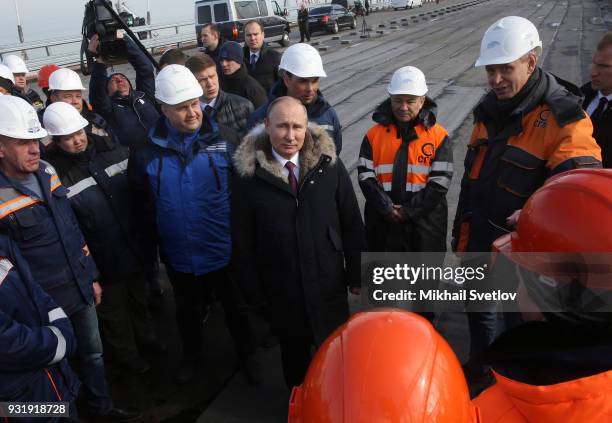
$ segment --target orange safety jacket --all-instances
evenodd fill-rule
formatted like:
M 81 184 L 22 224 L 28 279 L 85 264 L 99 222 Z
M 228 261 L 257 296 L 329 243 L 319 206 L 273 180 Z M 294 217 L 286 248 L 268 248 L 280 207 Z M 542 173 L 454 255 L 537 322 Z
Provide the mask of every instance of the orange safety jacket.
M 436 122 L 436 104 L 428 97 L 414 125 L 402 133 L 394 122 L 390 106 L 390 99 L 380 105 L 374 114 L 373 119 L 378 124 L 369 129 L 362 142 L 358 165 L 358 179 L 366 200 L 365 224 L 370 251 L 445 251 L 445 244 L 447 220 L 447 207 L 445 195 L 450 185 L 453 172 L 452 147 L 446 130 Z M 405 222 L 399 224 L 388 222 L 387 218 L 395 205 L 402 205 L 401 213 L 405 218 Z M 403 239 L 398 242 L 388 243 L 395 235 Z M 405 233 L 401 234 L 400 226 L 411 226 Z
M 506 225 L 506 219 L 515 211 L 521 209 L 531 194 L 541 186 L 547 178 L 557 173 L 576 168 L 601 166 L 601 150 L 592 136 L 593 128 L 590 120 L 579 106 L 579 98 L 566 89 L 579 94 L 578 88 L 547 73 L 542 71 L 541 94 L 533 93 L 506 118 L 501 128 L 495 128 L 500 123 L 488 114 L 496 97 L 491 91 L 474 110 L 475 123 L 465 160 L 465 171 L 461 185 L 461 191 L 453 231 L 453 249 L 457 252 L 489 252 L 493 241 L 513 229 Z
M 406 192 L 416 192 L 424 189 L 429 179 L 445 187 L 448 186 L 450 179 L 444 175 L 429 177 L 437 149 L 445 140 L 448 134 L 444 128 L 438 124 L 430 128 L 426 128 L 421 124 L 414 127 L 416 139 L 408 145 L 408 168 L 406 176 Z M 391 192 L 395 158 L 402 142 L 401 138 L 397 134 L 397 128 L 392 124 L 387 127 L 380 125 L 373 126 L 367 133 L 366 137 L 372 149 L 372 161 L 373 169 L 370 169 L 370 174 L 363 172 L 359 175 L 363 177 L 367 175 L 374 176 L 386 192 Z M 445 162 L 441 166 L 436 163 L 436 169 L 448 170 L 449 165 Z M 365 158 L 362 162 L 367 168 L 369 164 Z
M 591 376 L 551 385 L 541 386 L 531 385 L 512 380 L 494 372 L 497 383 L 478 396 L 473 402 L 480 416 L 480 423 L 548 423 L 571 422 L 586 422 L 591 423 L 612 421 L 612 370 Z

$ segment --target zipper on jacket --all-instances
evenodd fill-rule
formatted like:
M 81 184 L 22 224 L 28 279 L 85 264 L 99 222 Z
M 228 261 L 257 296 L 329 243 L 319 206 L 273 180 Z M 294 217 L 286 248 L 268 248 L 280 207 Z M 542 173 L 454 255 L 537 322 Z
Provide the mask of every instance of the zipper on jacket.
M 161 179 L 161 175 L 163 164 L 163 155 L 158 159 L 157 174 L 157 196 L 159 199 L 160 193 Z
M 297 196 L 303 187 L 305 183 L 309 178 L 312 175 L 318 170 L 322 167 L 323 162 L 329 162 L 329 159 L 325 158 L 321 158 L 315 167 L 313 168 L 309 171 L 298 185 L 298 187 L 296 195 Z
M 133 109 L 137 117 L 139 122 L 144 129 L 146 130 L 147 128 L 142 121 L 141 117 L 136 107 L 136 102 L 141 99 L 145 97 L 144 96 L 136 98 L 136 96 L 134 96 L 135 98 L 132 104 L 133 105 Z
M 209 165 L 212 169 L 215 177 L 217 188 L 217 190 L 221 191 L 221 185 L 220 178 L 218 173 L 217 168 L 212 157 L 211 153 L 207 151 L 207 153 L 209 161 Z
M 51 383 L 57 397 L 59 401 L 62 401 L 62 398 L 60 394 L 53 378 L 48 370 L 48 369 L 45 368 L 44 370 L 48 378 Z

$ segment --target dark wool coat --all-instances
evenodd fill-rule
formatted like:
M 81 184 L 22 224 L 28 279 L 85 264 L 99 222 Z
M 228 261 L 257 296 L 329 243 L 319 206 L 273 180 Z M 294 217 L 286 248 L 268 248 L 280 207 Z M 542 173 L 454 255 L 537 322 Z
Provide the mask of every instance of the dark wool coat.
M 599 145 L 602 151 L 602 164 L 604 168 L 612 168 L 612 109 L 609 104 L 599 121 L 593 123 L 594 130 L 593 132 L 593 136 Z M 583 104 L 583 108 L 586 110 L 590 103 L 597 96 L 597 91 L 593 90 L 590 82 L 582 86 L 581 90 L 585 97 Z
M 63 185 L 69 190 L 67 195 L 69 199 L 91 253 L 101 274 L 100 283 L 105 284 L 116 283 L 126 276 L 144 271 L 142 251 L 131 223 L 131 208 L 127 172 L 129 152 L 127 148 L 102 137 L 90 134 L 86 151 L 76 154 L 67 153 L 57 146 L 49 152 L 47 159 L 55 168 Z
M 244 65 L 247 69 L 249 74 L 259 82 L 267 93 L 279 78 L 278 73 L 278 67 L 280 63 L 281 53 L 264 43 L 259 53 L 258 61 L 253 65 L 250 64 L 250 49 L 246 44 L 243 48 L 244 56 Z
M 242 65 L 240 69 L 230 75 L 226 75 L 220 74 L 220 81 L 222 90 L 226 92 L 238 95 L 247 99 L 257 108 L 267 101 L 266 93 L 259 82 L 249 75 L 246 69 L 246 65 Z
M 235 173 L 232 186 L 232 219 L 233 261 L 236 265 L 236 277 L 250 302 L 256 304 L 270 304 L 272 328 L 280 335 L 306 335 L 311 331 L 317 345 L 349 317 L 347 287 L 360 286 L 360 255 L 363 245 L 363 224 L 355 194 L 348 173 L 336 154 L 334 144 L 324 129 L 315 125 L 310 127 L 300 155 L 300 178 L 297 196 L 290 188 L 279 163 L 272 154 L 269 138 L 263 129 L 263 125 L 259 125 L 248 134 L 234 156 Z

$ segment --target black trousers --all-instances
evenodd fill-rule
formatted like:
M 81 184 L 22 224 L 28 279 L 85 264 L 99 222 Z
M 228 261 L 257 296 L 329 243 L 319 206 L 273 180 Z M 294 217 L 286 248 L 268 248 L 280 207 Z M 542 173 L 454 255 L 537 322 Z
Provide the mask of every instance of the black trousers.
M 309 29 L 308 22 L 298 22 L 299 26 L 300 36 L 301 41 L 299 42 L 304 42 L 305 37 L 309 42 L 311 37 L 310 34 Z
M 174 291 L 177 321 L 183 346 L 185 360 L 198 361 L 202 342 L 202 324 L 204 316 L 204 307 L 210 295 L 210 289 L 220 301 L 225 313 L 226 323 L 232 337 L 238 354 L 241 359 L 254 352 L 255 348 L 254 335 L 249 309 L 240 290 L 230 275 L 226 267 L 201 276 L 197 276 L 193 274 L 178 272 L 167 265 L 167 272 Z
M 287 387 L 290 391 L 295 386 L 301 385 L 303 381 L 311 360 L 313 352 L 315 347 L 313 337 L 303 336 L 293 336 L 284 334 L 279 336 L 284 379 Z
M 101 333 L 109 348 L 112 355 L 120 362 L 127 362 L 140 358 L 137 343 L 144 344 L 155 342 L 157 338 L 153 326 L 153 322 L 146 303 L 146 283 L 145 276 L 141 274 L 133 274 L 119 280 L 109 281 L 103 285 L 102 301 L 96 310 L 99 318 Z

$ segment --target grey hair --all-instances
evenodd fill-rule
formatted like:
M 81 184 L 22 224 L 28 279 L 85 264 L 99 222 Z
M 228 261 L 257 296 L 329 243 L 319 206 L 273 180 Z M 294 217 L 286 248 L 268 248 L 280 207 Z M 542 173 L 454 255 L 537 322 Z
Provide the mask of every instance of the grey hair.
M 531 55 L 535 55 L 536 59 L 536 63 L 540 58 L 542 54 L 542 47 L 538 46 L 529 51 L 525 54 L 518 60 L 522 61 L 526 61 L 529 57 Z

